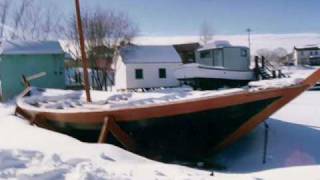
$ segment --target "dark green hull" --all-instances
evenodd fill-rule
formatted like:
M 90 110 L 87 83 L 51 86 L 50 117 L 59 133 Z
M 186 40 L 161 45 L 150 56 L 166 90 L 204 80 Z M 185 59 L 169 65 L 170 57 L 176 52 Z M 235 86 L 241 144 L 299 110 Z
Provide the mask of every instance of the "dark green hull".
M 138 146 L 137 153 L 150 157 L 158 157 L 182 160 L 183 159 L 192 159 L 200 157 L 212 152 L 212 148 L 222 142 L 229 135 L 235 131 L 252 117 L 264 109 L 278 98 L 273 98 L 254 102 L 221 108 L 200 112 L 169 117 L 142 120 L 123 123 L 119 123 L 122 129 L 130 135 L 136 142 Z M 66 126 L 62 131 L 83 141 L 92 142 L 96 142 L 99 134 L 99 129 L 93 130 L 81 130 Z M 110 134 L 108 142 L 121 146 Z

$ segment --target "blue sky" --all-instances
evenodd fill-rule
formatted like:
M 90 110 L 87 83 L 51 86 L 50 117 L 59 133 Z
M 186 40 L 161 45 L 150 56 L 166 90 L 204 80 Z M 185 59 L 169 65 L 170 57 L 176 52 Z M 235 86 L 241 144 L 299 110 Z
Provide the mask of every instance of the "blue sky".
M 292 33 L 320 33 L 320 0 L 81 0 L 82 7 L 95 7 L 97 6 L 127 12 L 130 17 L 139 25 L 141 35 L 157 36 L 198 35 L 201 24 L 205 21 L 213 27 L 215 34 L 244 34 L 246 28 L 251 27 L 256 34 L 273 33 L 273 34 Z M 73 0 L 56 0 L 52 2 L 58 3 L 64 8 L 67 13 L 73 13 Z

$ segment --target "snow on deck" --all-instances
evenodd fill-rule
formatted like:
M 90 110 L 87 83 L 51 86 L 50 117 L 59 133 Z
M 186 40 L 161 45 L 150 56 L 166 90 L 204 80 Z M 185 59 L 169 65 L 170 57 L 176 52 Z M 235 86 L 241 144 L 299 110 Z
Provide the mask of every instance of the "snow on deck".
M 194 91 L 190 88 L 174 88 L 162 89 L 146 92 L 117 92 L 95 91 L 91 91 L 92 103 L 87 103 L 84 91 L 63 90 L 51 89 L 45 89 L 44 91 L 34 88 L 32 91 L 32 96 L 23 98 L 18 104 L 31 110 L 39 110 L 47 112 L 55 111 L 61 113 L 68 112 L 91 111 L 112 110 L 128 108 L 143 107 L 155 105 L 161 105 L 176 102 L 180 102 L 188 100 L 193 100 L 201 98 L 207 98 L 245 91 L 241 88 L 236 88 L 224 90 L 210 91 Z
M 63 113 L 91 111 L 89 112 L 103 111 L 101 110 L 107 111 L 130 108 L 143 107 L 148 107 L 158 105 L 163 105 L 171 103 L 190 101 L 209 98 L 243 92 L 252 92 L 266 89 L 288 87 L 301 83 L 305 78 L 315 71 L 314 69 L 296 71 L 296 73 L 290 74 L 290 78 L 255 81 L 249 83 L 249 87 L 214 90 L 200 91 L 193 90 L 189 87 L 173 88 L 161 89 L 145 92 L 121 92 L 91 91 L 92 103 L 87 103 L 86 100 L 84 91 L 63 90 L 49 89 L 42 89 L 32 88 L 32 96 L 24 98 L 18 101 L 19 106 L 26 108 L 30 110 L 48 112 L 56 112 Z

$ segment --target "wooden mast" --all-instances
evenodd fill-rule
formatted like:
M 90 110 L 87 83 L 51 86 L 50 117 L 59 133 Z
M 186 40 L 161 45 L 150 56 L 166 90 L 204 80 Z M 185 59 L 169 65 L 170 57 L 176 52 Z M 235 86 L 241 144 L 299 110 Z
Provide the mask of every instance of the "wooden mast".
M 91 99 L 89 87 L 90 87 L 88 75 L 88 61 L 85 50 L 85 46 L 83 33 L 82 22 L 81 18 L 80 5 L 79 0 L 75 0 L 76 7 L 77 23 L 80 43 L 80 47 L 82 60 L 83 69 L 84 79 L 84 85 L 86 96 L 87 102 L 91 102 Z

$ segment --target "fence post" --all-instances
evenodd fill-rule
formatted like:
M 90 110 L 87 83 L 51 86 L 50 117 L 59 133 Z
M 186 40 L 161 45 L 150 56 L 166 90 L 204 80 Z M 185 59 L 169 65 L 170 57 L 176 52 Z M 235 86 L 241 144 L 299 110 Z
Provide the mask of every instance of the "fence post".
M 278 78 L 282 78 L 282 71 L 280 70 L 278 70 Z
M 262 68 L 265 68 L 265 57 L 263 56 L 261 56 L 261 60 Z
M 273 78 L 277 78 L 276 73 L 276 71 L 274 70 L 272 70 L 272 76 Z
M 260 57 L 256 56 L 254 57 L 255 67 L 255 68 L 259 68 L 259 58 Z

